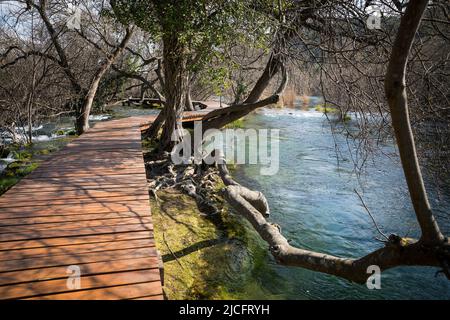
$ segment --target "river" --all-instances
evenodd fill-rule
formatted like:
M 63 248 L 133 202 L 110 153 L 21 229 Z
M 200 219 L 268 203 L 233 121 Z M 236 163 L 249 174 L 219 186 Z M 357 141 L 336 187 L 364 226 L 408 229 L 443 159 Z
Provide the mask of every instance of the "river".
M 235 179 L 248 187 L 262 191 L 268 199 L 271 210 L 270 220 L 279 224 L 284 235 L 296 246 L 339 256 L 358 258 L 384 245 L 374 238 L 381 238 L 354 190 L 358 190 L 383 232 L 387 234 L 394 233 L 403 236 L 418 237 L 419 231 L 408 194 L 405 180 L 393 142 L 387 143 L 380 148 L 391 157 L 379 154 L 374 155 L 365 167 L 365 172 L 358 176 L 354 170 L 354 165 L 350 158 L 345 137 L 338 134 L 333 137 L 328 122 L 323 114 L 312 109 L 304 111 L 293 109 L 264 109 L 247 117 L 244 127 L 255 128 L 280 129 L 280 168 L 275 176 L 260 176 L 258 165 L 240 165 L 234 172 Z M 382 273 L 380 290 L 370 290 L 364 285 L 353 284 L 339 278 L 299 268 L 277 265 L 269 254 L 259 271 L 255 272 L 248 287 L 248 297 L 288 299 L 450 299 L 450 282 L 442 275 L 435 277 L 436 269 L 424 267 L 405 267 L 388 270 Z M 439 194 L 431 188 L 430 199 L 444 233 L 449 234 L 450 224 L 448 212 L 450 208 L 450 190 L 440 190 Z M 342 151 L 342 159 L 337 162 L 335 142 Z M 252 288 L 258 288 L 258 292 L 252 292 Z

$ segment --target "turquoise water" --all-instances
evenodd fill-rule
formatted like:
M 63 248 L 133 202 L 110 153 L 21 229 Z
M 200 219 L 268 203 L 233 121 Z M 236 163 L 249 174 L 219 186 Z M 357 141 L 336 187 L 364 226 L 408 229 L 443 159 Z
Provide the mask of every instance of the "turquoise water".
M 283 234 L 297 246 L 339 256 L 355 258 L 367 254 L 384 245 L 375 239 L 380 237 L 354 191 L 355 187 L 362 195 L 381 229 L 387 234 L 394 233 L 404 236 L 418 237 L 419 231 L 409 198 L 403 173 L 392 142 L 381 146 L 382 152 L 391 156 L 376 155 L 366 164 L 365 172 L 359 176 L 355 174 L 353 163 L 348 152 L 346 138 L 341 135 L 332 135 L 327 121 L 321 113 L 312 110 L 306 111 L 283 109 L 265 109 L 249 117 L 245 122 L 247 128 L 266 128 L 280 129 L 280 170 L 275 176 L 260 176 L 258 165 L 242 165 L 237 167 L 234 176 L 243 185 L 262 191 L 268 199 L 271 210 L 271 220 L 281 226 Z M 278 266 L 268 254 L 260 271 L 255 272 L 254 279 L 264 291 L 258 294 L 270 298 L 299 299 L 450 299 L 450 282 L 442 276 L 435 277 L 436 268 L 406 267 L 383 271 L 380 290 L 370 290 L 364 285 L 354 284 L 336 277 L 293 267 Z M 450 206 L 450 190 L 440 190 L 439 194 L 431 188 L 430 197 L 442 229 L 448 235 L 450 230 L 449 212 Z M 336 157 L 335 142 L 343 151 L 338 165 Z

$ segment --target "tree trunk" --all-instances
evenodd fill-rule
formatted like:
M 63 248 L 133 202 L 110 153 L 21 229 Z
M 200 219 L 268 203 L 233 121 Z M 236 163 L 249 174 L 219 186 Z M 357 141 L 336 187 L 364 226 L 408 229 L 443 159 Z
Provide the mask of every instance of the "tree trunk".
M 193 103 L 191 97 L 191 92 L 189 84 L 186 91 L 185 103 L 185 107 L 184 110 L 189 111 L 195 111 Z
M 260 99 L 265 89 L 266 89 L 274 75 L 278 72 L 282 64 L 280 57 L 276 52 L 272 52 L 268 62 L 263 72 L 244 103 L 254 103 Z
M 100 66 L 91 82 L 88 90 L 86 94 L 83 99 L 80 109 L 76 116 L 75 125 L 77 134 L 81 134 L 89 129 L 89 116 L 91 112 L 93 102 L 99 86 L 101 80 L 103 76 L 109 69 L 122 52 L 130 39 L 134 29 L 127 28 L 126 33 L 120 44 L 118 46 L 109 57 L 107 57 L 105 62 Z
M 36 81 L 36 65 L 34 57 L 33 58 L 33 62 L 32 79 L 31 86 L 27 101 L 27 107 L 28 133 L 28 143 L 32 145 L 32 119 L 33 111 L 32 113 L 33 107 L 34 97 Z
M 30 93 L 29 96 L 27 104 L 27 108 L 28 124 L 28 143 L 31 144 L 32 142 L 32 109 L 33 97 L 32 99 L 33 93 Z M 33 88 L 32 90 L 34 90 Z
M 426 242 L 434 243 L 443 241 L 444 237 L 441 233 L 433 215 L 424 184 L 416 151 L 415 143 L 410 123 L 406 90 L 406 80 L 405 80 L 407 60 L 414 38 L 422 17 L 428 4 L 428 0 L 418 0 L 410 2 L 402 19 L 393 47 L 385 79 L 385 90 L 391 112 L 392 122 L 403 168 L 414 209 L 422 231 L 422 240 Z
M 206 115 L 203 119 L 203 131 L 211 129 L 219 129 L 232 122 L 243 117 L 254 110 L 261 107 L 277 103 L 279 100 L 282 93 L 286 87 L 288 82 L 288 73 L 283 63 L 279 62 L 279 68 L 282 74 L 282 80 L 277 90 L 270 96 L 259 101 L 259 95 L 255 94 L 258 92 L 261 94 L 263 90 L 262 85 L 267 86 L 269 82 L 263 81 L 258 81 L 259 84 L 256 85 L 257 89 L 252 90 L 253 94 L 253 99 L 248 99 L 246 101 L 258 98 L 255 102 L 244 102 L 243 104 L 233 105 L 223 108 L 214 110 Z M 266 78 L 266 72 L 259 78 Z M 272 64 L 269 60 L 268 65 Z
M 156 139 L 159 132 L 165 121 L 166 117 L 166 107 L 164 107 L 160 112 L 156 118 L 148 129 L 145 133 L 144 136 L 149 139 L 152 140 Z
M 173 34 L 163 37 L 163 43 L 164 85 L 166 102 L 163 113 L 165 120 L 161 136 L 160 145 L 160 151 L 170 151 L 176 142 L 172 138 L 178 129 L 182 129 L 181 120 L 186 98 L 186 94 L 188 86 L 187 62 L 184 44 L 180 42 L 176 34 Z
M 94 79 L 91 83 L 90 87 L 87 93 L 83 99 L 81 104 L 80 109 L 76 116 L 75 125 L 77 134 L 79 135 L 85 132 L 89 129 L 89 118 L 91 111 L 93 102 L 102 76 L 104 72 L 100 75 L 96 75 Z

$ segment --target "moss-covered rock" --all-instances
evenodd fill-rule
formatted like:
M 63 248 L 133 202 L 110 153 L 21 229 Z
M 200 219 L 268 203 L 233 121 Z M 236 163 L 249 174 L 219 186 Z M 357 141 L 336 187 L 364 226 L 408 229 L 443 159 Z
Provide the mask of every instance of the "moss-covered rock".
M 219 200 L 218 206 L 222 212 L 212 216 L 202 214 L 192 198 L 174 189 L 168 189 L 158 192 L 158 201 L 151 200 L 152 211 L 155 228 L 155 237 L 158 248 L 161 252 L 164 264 L 165 283 L 164 290 L 169 299 L 230 299 L 249 298 L 248 292 L 243 293 L 249 286 L 257 287 L 252 274 L 259 265 L 258 261 L 268 258 L 266 248 L 256 234 L 251 232 L 242 219 L 231 212 L 225 204 Z

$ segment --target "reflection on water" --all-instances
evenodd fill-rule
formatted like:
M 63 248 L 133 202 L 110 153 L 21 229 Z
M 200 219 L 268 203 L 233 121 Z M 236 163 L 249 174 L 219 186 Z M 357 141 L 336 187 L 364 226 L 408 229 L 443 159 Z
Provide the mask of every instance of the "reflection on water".
M 385 233 L 393 233 L 415 237 L 419 236 L 419 230 L 408 195 L 402 170 L 397 158 L 377 155 L 367 164 L 366 172 L 359 177 L 355 174 L 352 161 L 344 158 L 337 164 L 335 142 L 343 149 L 347 147 L 345 138 L 341 136 L 333 137 L 323 114 L 312 110 L 306 111 L 287 109 L 264 109 L 259 113 L 249 116 L 245 123 L 247 127 L 280 129 L 280 171 L 274 176 L 260 176 L 258 165 L 239 166 L 234 175 L 243 184 L 262 191 L 268 198 L 272 214 L 271 220 L 280 225 L 284 234 L 294 245 L 339 256 L 359 257 L 383 246 L 375 238 L 379 237 L 371 221 L 354 192 L 355 188 L 359 190 L 379 225 Z M 261 284 L 267 297 L 295 299 L 342 299 L 346 298 L 369 299 L 400 299 L 421 298 L 450 299 L 450 283 L 442 276 L 435 277 L 436 268 L 413 267 L 393 269 L 382 273 L 382 290 L 368 290 L 365 285 L 354 284 L 335 277 L 297 268 L 276 265 L 272 258 L 268 257 L 265 266 L 270 272 L 265 271 L 255 275 L 254 281 Z M 430 190 L 431 201 L 440 221 L 443 231 L 448 234 L 450 225 L 447 213 L 450 207 L 450 192 L 444 190 L 437 199 L 434 190 Z M 383 152 L 393 154 L 395 150 L 393 145 L 383 145 Z M 250 298 L 254 294 L 248 291 Z

